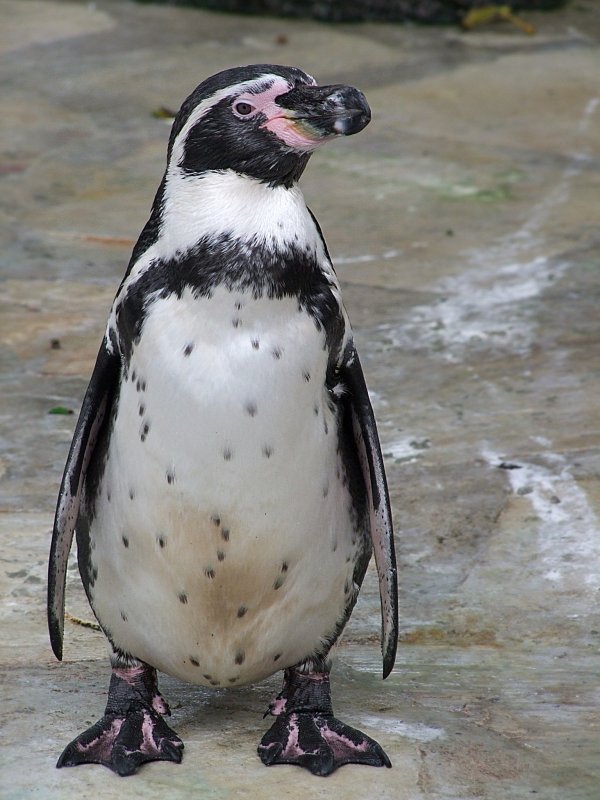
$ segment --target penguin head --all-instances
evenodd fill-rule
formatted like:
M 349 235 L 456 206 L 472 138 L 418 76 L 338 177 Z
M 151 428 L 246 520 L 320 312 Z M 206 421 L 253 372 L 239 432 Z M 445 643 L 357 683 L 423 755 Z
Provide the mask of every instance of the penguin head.
M 357 133 L 370 122 L 370 110 L 364 95 L 353 87 L 341 85 L 319 86 L 312 77 L 297 68 L 271 65 L 251 65 L 226 70 L 209 78 L 199 85 L 185 101 L 175 119 L 171 133 L 168 152 L 168 171 L 175 171 L 184 177 L 203 174 L 209 171 L 232 171 L 274 185 L 291 186 L 301 175 L 313 150 L 330 139 Z

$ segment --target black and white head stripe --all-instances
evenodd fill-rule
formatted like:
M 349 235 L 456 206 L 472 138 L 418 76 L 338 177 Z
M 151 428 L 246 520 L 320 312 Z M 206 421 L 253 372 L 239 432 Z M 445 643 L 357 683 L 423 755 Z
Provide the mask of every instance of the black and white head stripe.
M 296 68 L 267 65 L 254 65 L 226 70 L 209 78 L 198 86 L 183 104 L 174 122 L 168 148 L 168 174 L 178 171 L 191 175 L 213 170 L 231 169 L 242 174 L 275 183 L 296 181 L 306 165 L 310 152 L 319 142 L 309 142 L 303 147 L 290 147 L 277 133 L 267 130 L 265 123 L 273 116 L 279 117 L 282 111 L 275 103 L 276 98 L 286 94 L 299 85 L 316 86 L 315 79 Z
M 173 123 L 168 148 L 168 160 L 170 161 L 175 142 L 179 139 L 184 127 L 188 130 L 215 105 L 227 97 L 234 97 L 244 91 L 259 92 L 267 88 L 277 77 L 282 78 L 290 89 L 298 83 L 316 85 L 315 79 L 310 75 L 297 68 L 264 64 L 230 68 L 211 76 L 198 85 L 183 103 Z

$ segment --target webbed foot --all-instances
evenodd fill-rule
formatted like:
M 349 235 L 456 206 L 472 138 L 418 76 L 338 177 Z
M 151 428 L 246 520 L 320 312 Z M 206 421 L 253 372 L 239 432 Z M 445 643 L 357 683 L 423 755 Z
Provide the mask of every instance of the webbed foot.
M 158 691 L 155 670 L 141 662 L 138 666 L 127 668 L 113 668 L 106 709 L 104 716 L 70 743 L 62 753 L 56 767 L 74 766 L 85 763 L 97 763 L 108 767 L 121 776 L 131 775 L 137 771 L 140 765 L 148 761 L 163 760 L 179 763 L 182 758 L 183 742 L 166 723 L 160 714 L 170 714 L 166 703 Z
M 272 703 L 268 711 L 277 718 L 258 746 L 259 757 L 266 766 L 277 764 L 296 764 L 306 768 L 315 775 L 326 776 L 344 764 L 359 764 L 391 767 L 391 762 L 381 746 L 362 732 L 334 718 L 331 704 L 328 673 L 303 674 L 294 669 L 285 670 L 284 689 Z

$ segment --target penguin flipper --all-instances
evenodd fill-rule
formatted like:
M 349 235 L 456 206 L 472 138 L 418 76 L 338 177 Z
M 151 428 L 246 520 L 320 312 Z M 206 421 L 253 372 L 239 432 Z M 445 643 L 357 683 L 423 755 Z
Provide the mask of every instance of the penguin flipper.
M 357 351 L 351 342 L 346 350 L 340 372 L 341 382 L 348 394 L 343 397 L 350 409 L 355 445 L 367 493 L 370 516 L 370 530 L 379 581 L 382 621 L 383 678 L 387 677 L 394 666 L 398 634 L 398 609 L 397 572 L 390 502 L 382 454 L 374 415 Z
M 47 612 L 51 646 L 58 660 L 62 660 L 64 620 L 64 607 L 67 561 L 79 512 L 81 492 L 85 475 L 104 421 L 110 409 L 116 388 L 120 364 L 119 356 L 111 352 L 105 338 L 100 348 L 92 376 L 84 397 L 64 471 L 57 504 L 49 559 Z

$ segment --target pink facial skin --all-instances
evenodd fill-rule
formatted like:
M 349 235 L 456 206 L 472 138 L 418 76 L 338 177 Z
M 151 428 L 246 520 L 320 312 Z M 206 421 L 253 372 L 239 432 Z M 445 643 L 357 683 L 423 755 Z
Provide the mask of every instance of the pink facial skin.
M 312 132 L 308 121 L 301 119 L 294 119 L 290 112 L 277 105 L 275 101 L 277 97 L 288 92 L 290 88 L 286 80 L 278 78 L 268 90 L 255 94 L 248 92 L 238 96 L 231 107 L 234 115 L 241 119 L 250 119 L 261 113 L 267 120 L 260 126 L 271 131 L 289 147 L 302 152 L 310 152 L 330 138 Z M 244 103 L 252 107 L 251 113 L 242 115 L 236 111 L 236 105 Z M 311 85 L 317 85 L 314 80 Z
M 282 116 L 269 119 L 262 126 L 271 131 L 281 139 L 287 146 L 300 151 L 307 152 L 312 151 L 333 137 L 329 136 L 315 135 L 311 135 L 311 131 L 309 123 L 304 120 L 295 120 Z

